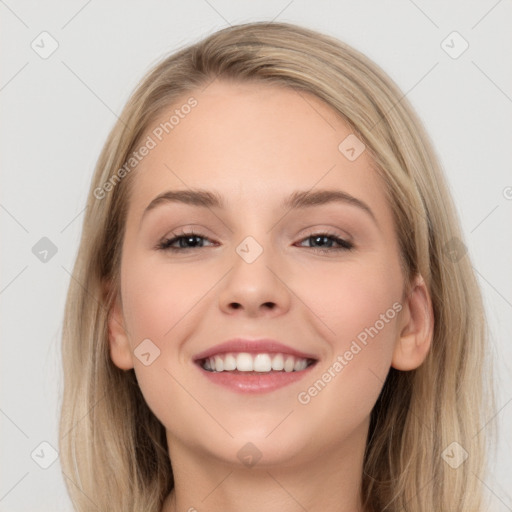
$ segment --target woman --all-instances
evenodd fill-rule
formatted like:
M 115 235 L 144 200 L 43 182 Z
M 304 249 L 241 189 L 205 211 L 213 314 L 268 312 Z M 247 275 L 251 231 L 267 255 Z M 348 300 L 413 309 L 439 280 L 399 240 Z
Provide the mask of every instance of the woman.
M 485 458 L 485 380 L 486 328 L 481 298 L 446 182 L 422 125 L 396 85 L 367 57 L 333 38 L 292 24 L 260 22 L 228 27 L 162 60 L 143 80 L 126 105 L 103 150 L 92 181 L 80 247 L 67 300 L 63 338 L 64 390 L 61 421 L 61 461 L 75 510 L 148 511 L 322 510 L 343 511 L 482 511 L 481 481 Z

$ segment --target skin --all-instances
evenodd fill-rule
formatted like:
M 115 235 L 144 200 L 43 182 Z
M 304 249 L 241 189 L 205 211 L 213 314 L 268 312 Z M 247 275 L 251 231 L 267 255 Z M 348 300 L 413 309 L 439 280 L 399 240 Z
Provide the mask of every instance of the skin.
M 430 347 L 433 325 L 432 302 L 421 276 L 413 283 L 411 293 L 406 297 L 391 209 L 367 151 L 351 162 L 337 148 L 351 132 L 347 124 L 317 97 L 278 86 L 215 80 L 207 89 L 193 93 L 199 104 L 137 166 L 128 212 L 121 267 L 121 289 L 109 317 L 110 356 L 119 369 L 134 368 L 145 400 L 166 429 L 176 486 L 165 502 L 161 512 L 182 511 L 298 511 L 362 511 L 360 491 L 363 458 L 370 414 L 391 366 L 407 372 L 422 364 Z M 192 360 L 195 354 L 234 336 L 269 337 L 315 355 L 319 361 L 308 377 L 270 393 L 256 395 L 238 394 L 209 382 Z M 307 404 L 298 403 L 297 394 L 306 390 L 351 346 L 352 341 L 398 301 L 403 309 Z M 367 203 L 377 220 L 351 204 L 331 203 L 294 211 L 280 209 L 281 200 L 299 190 L 339 189 Z M 163 191 L 197 188 L 219 192 L 226 200 L 226 209 L 207 208 L 177 203 L 162 204 L 142 216 L 147 205 Z M 207 238 L 179 253 L 155 249 L 159 241 L 190 230 Z M 261 255 L 249 265 L 235 249 L 249 235 L 264 249 Z M 147 367 L 133 354 L 136 347 L 147 337 L 161 352 Z M 261 459 L 252 467 L 244 466 L 236 454 L 249 441 L 261 452 Z M 353 250 L 334 250 L 338 243 L 307 238 L 326 230 L 355 244 Z M 169 119 L 174 106 L 160 118 Z

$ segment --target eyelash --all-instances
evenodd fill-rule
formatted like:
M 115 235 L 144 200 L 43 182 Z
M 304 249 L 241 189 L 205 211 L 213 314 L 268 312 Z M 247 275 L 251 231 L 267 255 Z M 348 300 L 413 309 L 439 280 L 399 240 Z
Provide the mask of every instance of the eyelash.
M 324 254 L 336 251 L 349 251 L 354 249 L 354 245 L 350 242 L 336 236 L 335 234 L 327 232 L 322 232 L 318 233 L 314 233 L 300 240 L 303 241 L 320 237 L 326 237 L 338 243 L 341 247 L 324 249 L 320 248 L 312 248 L 313 251 Z M 158 250 L 175 252 L 182 252 L 194 249 L 194 247 L 181 248 L 177 247 L 171 247 L 172 244 L 182 239 L 193 237 L 201 238 L 209 240 L 208 237 L 203 236 L 199 233 L 187 232 L 176 236 L 175 237 L 162 240 L 156 247 Z M 203 247 L 197 247 L 200 249 Z

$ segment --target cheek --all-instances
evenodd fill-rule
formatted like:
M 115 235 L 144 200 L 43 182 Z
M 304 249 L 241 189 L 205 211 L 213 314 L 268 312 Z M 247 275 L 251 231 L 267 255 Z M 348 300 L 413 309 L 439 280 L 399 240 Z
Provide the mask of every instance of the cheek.
M 368 412 L 376 399 L 383 384 L 390 367 L 394 348 L 399 333 L 398 324 L 399 313 L 403 306 L 400 302 L 402 287 L 402 282 L 399 269 L 392 264 L 384 267 L 377 264 L 372 265 L 352 264 L 335 271 L 319 273 L 311 272 L 308 278 L 303 280 L 303 294 L 307 289 L 311 290 L 307 304 L 329 329 L 321 331 L 327 333 L 330 346 L 329 353 L 322 366 L 326 373 L 325 380 L 330 391 L 323 396 L 334 404 L 339 404 L 342 396 L 345 404 L 350 403 L 355 409 L 362 408 Z M 319 383 L 318 388 L 322 388 L 323 383 Z
M 132 343 L 136 343 L 140 339 L 149 338 L 156 344 L 162 348 L 165 340 L 172 338 L 172 331 L 177 324 L 186 321 L 187 316 L 199 302 L 211 285 L 204 274 L 169 265 L 161 264 L 156 265 L 147 260 L 133 263 L 126 267 L 123 276 L 123 305 Z
M 149 258 L 138 260 L 132 257 L 121 272 L 124 313 L 132 349 L 135 353 L 134 368 L 140 389 L 148 406 L 159 420 L 166 425 L 173 425 L 176 421 L 171 414 L 170 403 L 174 409 L 186 411 L 190 408 L 190 398 L 178 383 L 183 381 L 182 376 L 176 373 L 176 361 L 180 355 L 179 348 L 186 340 L 184 333 L 190 332 L 192 324 L 198 320 L 194 318 L 194 307 L 200 300 L 211 286 L 205 278 L 204 274 L 190 271 L 185 272 L 179 267 L 152 263 Z M 137 354 L 144 353 L 138 348 L 142 341 L 149 339 L 152 343 L 145 345 L 150 360 L 147 365 Z
M 301 295 L 307 298 L 306 303 L 317 316 L 322 319 L 331 332 L 330 338 L 337 349 L 342 349 L 345 343 L 366 329 L 372 326 L 391 309 L 384 320 L 392 320 L 397 317 L 392 305 L 401 299 L 402 283 L 400 273 L 392 263 L 383 268 L 375 263 L 361 262 L 350 262 L 350 264 L 330 267 L 325 266 L 321 269 L 310 269 L 306 272 L 301 273 L 301 278 L 296 281 L 296 287 L 301 289 Z M 389 326 L 394 322 L 388 321 L 383 331 L 390 331 Z M 380 321 L 377 327 L 382 327 Z

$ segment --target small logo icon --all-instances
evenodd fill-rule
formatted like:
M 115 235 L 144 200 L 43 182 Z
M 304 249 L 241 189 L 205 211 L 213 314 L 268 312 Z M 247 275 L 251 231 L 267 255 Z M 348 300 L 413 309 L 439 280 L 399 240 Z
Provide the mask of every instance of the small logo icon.
M 236 251 L 247 263 L 252 263 L 262 254 L 263 250 L 262 246 L 251 236 L 248 236 L 237 246 Z
M 46 237 L 42 237 L 32 248 L 32 252 L 41 262 L 46 263 L 56 254 L 58 250 L 56 245 L 52 241 Z
M 31 452 L 31 457 L 42 469 L 46 469 L 52 465 L 58 457 L 58 453 L 49 442 L 43 441 Z
M 442 452 L 441 456 L 446 463 L 455 470 L 467 459 L 469 455 L 467 451 L 458 443 L 454 441 Z
M 46 31 L 42 31 L 31 43 L 31 48 L 43 59 L 48 59 L 57 49 L 59 45 L 58 41 L 50 34 Z
M 261 459 L 262 455 L 261 451 L 252 443 L 248 442 L 237 452 L 237 456 L 240 461 L 246 466 L 250 468 L 252 467 Z
M 153 343 L 150 339 L 145 339 L 134 349 L 134 355 L 146 366 L 150 365 L 159 357 L 161 352 L 157 345 Z
M 339 144 L 338 148 L 341 153 L 350 161 L 355 161 L 364 151 L 366 147 L 364 143 L 354 134 L 350 134 Z
M 465 38 L 457 31 L 452 31 L 441 43 L 441 47 L 452 59 L 456 59 L 460 57 L 468 48 L 469 44 Z
M 454 263 L 457 263 L 467 252 L 467 248 L 463 242 L 456 237 L 451 238 L 444 246 L 444 251 L 448 259 Z

